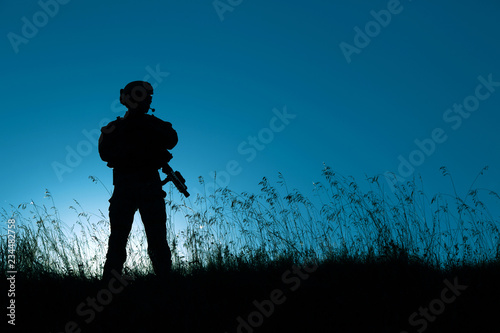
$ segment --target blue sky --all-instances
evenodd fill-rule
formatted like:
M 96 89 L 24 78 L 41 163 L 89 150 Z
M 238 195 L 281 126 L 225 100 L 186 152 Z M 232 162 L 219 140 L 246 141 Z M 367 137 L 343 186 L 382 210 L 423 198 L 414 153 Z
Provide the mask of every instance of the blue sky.
M 449 179 L 442 177 L 439 167 L 448 166 L 460 194 L 465 193 L 481 168 L 488 165 L 489 169 L 476 185 L 500 192 L 499 122 L 500 90 L 499 4 L 495 1 L 471 2 L 441 1 L 437 3 L 425 1 L 246 1 L 207 1 L 41 1 L 4 2 L 0 4 L 1 35 L 0 90 L 2 96 L 0 198 L 3 208 L 32 200 L 48 204 L 44 196 L 45 189 L 51 190 L 58 208 L 63 211 L 76 199 L 88 211 L 107 210 L 109 193 L 88 179 L 90 175 L 100 178 L 107 187 L 112 188 L 111 172 L 97 154 L 97 130 L 106 122 L 124 114 L 125 108 L 116 103 L 120 88 L 130 81 L 146 79 L 156 87 L 152 105 L 157 116 L 172 123 L 179 135 L 179 144 L 173 151 L 172 167 L 182 172 L 192 193 L 199 191 L 198 176 L 209 178 L 213 171 L 234 173 L 223 184 L 236 191 L 258 191 L 258 183 L 264 175 L 275 181 L 278 172 L 283 173 L 289 185 L 310 194 L 313 181 L 320 181 L 323 162 L 342 175 L 352 175 L 362 183 L 365 177 L 392 171 L 402 179 L 421 174 L 428 193 L 451 192 Z M 465 104 L 468 110 L 454 111 L 454 104 Z M 355 53 L 346 54 L 346 44 Z

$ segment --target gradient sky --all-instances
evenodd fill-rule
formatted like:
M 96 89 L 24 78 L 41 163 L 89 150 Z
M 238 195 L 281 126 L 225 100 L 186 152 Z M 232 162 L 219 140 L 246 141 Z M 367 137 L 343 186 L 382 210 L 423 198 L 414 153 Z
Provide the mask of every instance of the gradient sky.
M 479 171 L 486 165 L 490 168 L 476 185 L 500 192 L 499 120 L 500 92 L 500 4 L 496 1 L 331 1 L 266 1 L 262 0 L 180 1 L 111 1 L 1 1 L 0 90 L 2 96 L 0 197 L 3 208 L 33 200 L 40 204 L 51 204 L 44 197 L 45 188 L 50 190 L 59 209 L 64 213 L 74 198 L 88 211 L 107 210 L 109 194 L 87 178 L 91 175 L 100 178 L 108 188 L 112 189 L 112 174 L 97 153 L 97 130 L 106 122 L 124 114 L 125 108 L 117 103 L 120 88 L 131 81 L 146 79 L 156 87 L 152 105 L 157 116 L 172 123 L 179 135 L 179 144 L 173 151 L 172 167 L 182 172 L 192 193 L 199 191 L 198 176 L 209 178 L 213 171 L 234 173 L 222 183 L 235 191 L 258 192 L 258 183 L 264 175 L 275 181 L 281 171 L 289 185 L 310 194 L 313 181 L 320 180 L 324 162 L 343 175 L 352 175 L 362 184 L 365 178 L 390 171 L 405 179 L 421 174 L 428 193 L 452 191 L 449 179 L 442 176 L 440 166 L 447 166 L 453 176 L 458 192 L 463 195 Z M 465 104 L 471 111 L 454 109 L 454 104 Z M 407 170 L 411 162 L 415 171 Z

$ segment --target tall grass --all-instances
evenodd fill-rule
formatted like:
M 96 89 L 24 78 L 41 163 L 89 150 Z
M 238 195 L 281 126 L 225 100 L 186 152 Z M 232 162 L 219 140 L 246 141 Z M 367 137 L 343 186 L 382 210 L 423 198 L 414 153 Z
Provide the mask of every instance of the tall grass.
M 260 193 L 236 193 L 227 188 L 217 188 L 211 193 L 198 194 L 192 202 L 181 199 L 171 187 L 166 199 L 167 215 L 167 238 L 173 254 L 174 269 L 186 273 L 201 269 L 212 268 L 223 269 L 266 264 L 285 259 L 297 262 L 335 260 L 357 260 L 365 262 L 392 259 L 414 261 L 441 268 L 475 264 L 500 259 L 500 243 L 499 220 L 491 214 L 482 200 L 486 195 L 498 204 L 500 197 L 494 192 L 471 188 L 465 196 L 439 194 L 429 197 L 422 191 L 423 183 L 421 179 L 395 184 L 393 192 L 384 186 L 386 180 L 376 176 L 367 178 L 363 188 L 352 178 L 336 174 L 326 165 L 322 171 L 323 181 L 314 183 L 314 197 L 308 198 L 296 189 L 290 189 L 282 174 L 278 174 L 278 181 L 273 185 L 265 176 L 260 183 Z M 2 221 L 15 216 L 17 227 L 17 269 L 31 279 L 44 274 L 71 275 L 87 278 L 99 277 L 104 263 L 109 233 L 109 220 L 100 210 L 98 214 L 87 213 L 76 200 L 70 209 L 76 214 L 76 221 L 70 225 L 62 221 L 50 193 L 46 190 L 46 196 L 53 204 L 49 207 L 32 202 L 13 206 L 11 212 L 1 211 Z M 137 222 L 129 238 L 126 268 L 128 274 L 147 274 L 152 272 L 146 250 L 147 243 L 143 228 Z M 1 236 L 0 251 L 2 270 L 7 271 L 7 236 Z M 176 224 L 182 220 L 187 227 L 177 232 Z M 204 188 L 204 180 L 201 176 L 198 181 Z M 446 169 L 442 167 L 443 175 L 449 176 Z

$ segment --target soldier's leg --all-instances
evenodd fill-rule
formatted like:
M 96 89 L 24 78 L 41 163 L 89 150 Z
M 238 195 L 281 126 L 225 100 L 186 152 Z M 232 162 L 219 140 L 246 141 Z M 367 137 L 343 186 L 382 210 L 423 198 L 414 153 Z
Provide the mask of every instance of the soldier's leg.
M 104 266 L 103 280 L 108 278 L 111 276 L 111 272 L 114 270 L 121 275 L 123 266 L 126 260 L 126 247 L 128 238 L 133 222 L 134 215 L 137 208 L 136 204 L 132 198 L 127 197 L 126 193 L 120 193 L 115 190 L 110 200 L 109 215 L 111 231 L 108 243 L 108 251 L 106 257 L 106 262 Z
M 167 275 L 171 268 L 171 252 L 166 239 L 166 213 L 164 197 L 160 195 L 141 202 L 139 206 L 139 211 L 144 225 L 148 243 L 148 252 L 156 275 L 162 277 Z

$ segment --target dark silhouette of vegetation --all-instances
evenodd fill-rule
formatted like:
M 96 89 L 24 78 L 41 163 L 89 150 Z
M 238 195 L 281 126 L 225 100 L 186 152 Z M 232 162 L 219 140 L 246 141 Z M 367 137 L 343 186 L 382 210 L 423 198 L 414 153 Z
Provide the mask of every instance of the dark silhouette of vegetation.
M 172 252 L 172 274 L 165 280 L 155 279 L 146 252 L 144 231 L 132 232 L 128 245 L 128 257 L 121 280 L 117 277 L 112 285 L 103 285 L 100 276 L 104 262 L 109 223 L 104 214 L 88 214 L 75 200 L 76 223 L 70 226 L 62 221 L 54 204 L 50 208 L 32 202 L 13 207 L 11 212 L 2 211 L 2 219 L 16 218 L 17 229 L 16 329 L 21 332 L 155 332 L 159 330 L 177 332 L 435 332 L 489 332 L 495 327 L 499 304 L 500 253 L 498 221 L 483 202 L 484 195 L 496 202 L 500 199 L 496 193 L 471 189 L 465 197 L 441 195 L 427 197 L 414 181 L 397 185 L 393 194 L 378 177 L 371 177 L 362 187 L 351 178 L 340 176 L 325 166 L 323 183 L 316 183 L 315 203 L 296 190 L 289 190 L 285 179 L 279 174 L 277 186 L 262 178 L 260 194 L 235 193 L 226 188 L 215 189 L 213 193 L 199 194 L 193 202 L 184 199 L 171 189 L 166 198 L 168 239 Z M 7 242 L 3 236 L 0 245 L 3 272 L 7 271 L 6 257 Z M 187 227 L 179 232 L 174 228 L 182 217 Z

